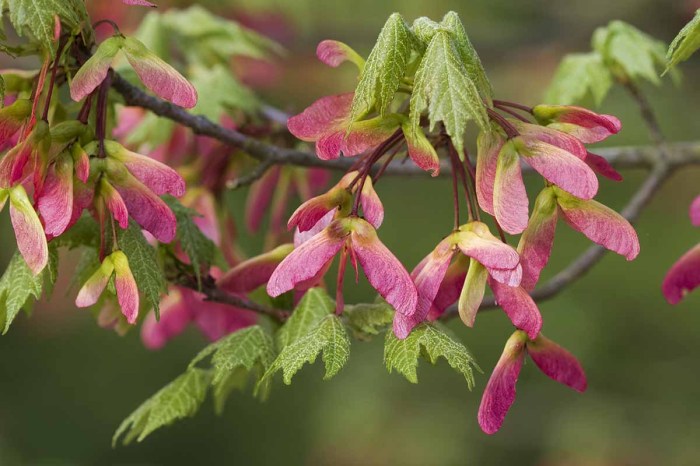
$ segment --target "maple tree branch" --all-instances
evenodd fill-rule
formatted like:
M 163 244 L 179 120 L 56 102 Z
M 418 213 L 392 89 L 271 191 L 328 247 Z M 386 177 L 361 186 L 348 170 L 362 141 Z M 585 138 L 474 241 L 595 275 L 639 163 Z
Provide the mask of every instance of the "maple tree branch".
M 210 137 L 243 150 L 256 159 L 269 165 L 293 165 L 311 167 L 320 167 L 333 170 L 347 171 L 354 163 L 356 159 L 342 157 L 335 160 L 325 161 L 318 158 L 314 153 L 281 147 L 250 137 L 235 130 L 223 127 L 202 116 L 194 115 L 179 107 L 152 95 L 131 84 L 115 72 L 112 86 L 123 98 L 127 105 L 140 107 L 150 110 L 156 115 L 170 119 L 191 129 L 194 133 Z M 652 168 L 658 154 L 658 146 L 630 146 L 605 148 L 593 150 L 598 154 L 604 157 L 616 168 Z M 673 166 L 700 164 L 700 141 L 664 145 L 669 164 Z M 426 176 L 426 172 L 412 164 L 404 164 L 396 160 L 386 168 L 385 174 L 397 176 Z M 284 119 L 283 113 L 270 107 L 264 107 L 264 113 L 279 123 Z M 448 160 L 441 161 L 440 176 L 451 176 L 451 166 Z M 532 171 L 531 167 L 523 165 L 523 170 L 527 172 Z
M 228 293 L 217 286 L 214 278 L 210 276 L 202 277 L 201 284 L 201 288 L 195 276 L 180 276 L 177 280 L 178 285 L 191 289 L 204 295 L 206 301 L 220 303 L 247 310 L 270 317 L 279 322 L 283 322 L 289 317 L 289 312 L 279 309 L 268 307 L 247 299 Z
M 348 158 L 326 161 L 319 159 L 314 153 L 281 147 L 258 140 L 232 129 L 225 128 L 202 116 L 194 115 L 179 107 L 147 93 L 128 82 L 115 73 L 112 86 L 123 97 L 126 104 L 147 109 L 159 116 L 170 119 L 187 127 L 197 134 L 208 136 L 241 149 L 260 161 L 260 165 L 234 183 L 239 186 L 255 182 L 270 166 L 283 164 L 347 171 L 356 160 Z M 634 85 L 626 87 L 639 106 L 654 145 L 646 146 L 611 147 L 593 150 L 605 158 L 616 168 L 641 168 L 651 170 L 648 176 L 623 210 L 622 215 L 633 223 L 650 200 L 675 169 L 687 165 L 700 164 L 700 141 L 668 144 L 664 140 L 657 120 L 646 97 Z M 590 247 L 575 260 L 543 285 L 532 292 L 533 299 L 541 301 L 554 297 L 570 284 L 583 276 L 603 257 L 606 250 L 598 245 Z M 277 320 L 284 320 L 286 314 L 282 311 L 260 306 L 224 292 L 214 286 L 202 290 L 209 300 L 233 305 L 271 316 Z M 424 171 L 413 165 L 396 162 L 386 167 L 386 175 L 403 176 L 425 175 Z M 284 124 L 285 113 L 271 107 L 265 107 L 262 112 L 273 121 Z M 448 160 L 441 160 L 440 176 L 450 176 L 452 168 Z M 493 297 L 484 299 L 480 310 L 496 308 Z M 456 306 L 451 306 L 441 318 L 448 319 L 457 315 Z M 523 165 L 523 172 L 532 171 L 531 167 Z
M 646 125 L 649 131 L 650 138 L 653 144 L 661 151 L 662 155 L 666 156 L 665 145 L 665 139 L 661 130 L 660 124 L 651 105 L 646 96 L 641 91 L 635 83 L 628 79 L 621 83 L 636 103 L 639 108 L 640 114 Z
M 246 174 L 229 181 L 226 185 L 227 189 L 234 190 L 250 185 L 265 175 L 268 169 L 276 164 L 266 160 L 261 162 Z

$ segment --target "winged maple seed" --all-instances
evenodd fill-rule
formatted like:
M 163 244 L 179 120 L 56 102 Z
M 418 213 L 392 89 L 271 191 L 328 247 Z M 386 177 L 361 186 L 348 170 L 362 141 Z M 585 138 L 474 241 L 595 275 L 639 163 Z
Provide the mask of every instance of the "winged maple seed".
M 668 271 L 662 284 L 662 291 L 667 301 L 671 304 L 677 304 L 684 298 L 686 294 L 692 291 L 700 285 L 700 245 L 696 245 L 680 257 Z M 689 216 L 693 226 L 700 226 L 700 196 L 697 196 L 690 205 L 689 210 Z
M 416 288 L 404 267 L 379 239 L 373 226 L 361 218 L 352 215 L 333 220 L 323 229 L 298 247 L 282 261 L 272 274 L 267 285 L 267 292 L 274 297 L 310 282 L 317 282 L 326 272 L 335 255 L 341 252 L 338 278 L 337 313 L 342 313 L 342 284 L 348 255 L 357 272 L 358 262 L 370 283 L 397 312 L 406 315 L 412 314 L 415 310 L 417 298 Z
M 129 324 L 134 324 L 138 316 L 139 308 L 139 296 L 137 286 L 129 265 L 128 257 L 121 251 L 115 251 L 104 259 L 99 267 L 85 283 L 79 292 L 75 302 L 77 307 L 88 307 L 97 303 L 101 295 L 114 274 L 117 297 L 122 312 Z
M 587 387 L 586 377 L 580 363 L 567 351 L 555 343 L 540 334 L 535 338 L 529 338 L 524 331 L 516 331 L 507 341 L 502 355 L 495 367 L 484 391 L 478 414 L 479 425 L 486 434 L 493 434 L 500 429 L 507 413 L 515 399 L 516 391 L 515 387 L 522 367 L 525 354 L 528 354 L 538 368 L 550 378 L 579 392 L 584 392 Z
M 159 196 L 165 194 L 181 197 L 185 192 L 185 183 L 182 177 L 173 169 L 148 157 L 129 151 L 115 141 L 104 141 L 103 146 L 106 154 L 104 158 L 97 157 L 100 145 L 94 142 L 85 147 L 85 151 L 94 157 L 91 163 L 91 178 L 99 182 L 95 194 L 96 208 L 108 211 L 121 228 L 127 228 L 129 216 L 161 242 L 168 243 L 175 239 L 176 227 L 176 220 L 172 211 Z
M 303 141 L 315 142 L 317 156 L 324 161 L 360 155 L 360 160 L 327 192 L 304 202 L 290 218 L 289 229 L 296 227 L 300 240 L 271 276 L 266 289 L 272 297 L 294 289 L 302 291 L 321 282 L 335 255 L 341 253 L 336 292 L 336 313 L 342 312 L 344 304 L 342 286 L 347 256 L 356 268 L 358 259 L 375 289 L 395 308 L 393 331 L 398 339 L 406 339 L 420 324 L 441 318 L 454 302 L 465 325 L 473 327 L 487 284 L 517 330 L 493 374 L 484 395 L 478 422 L 488 434 L 497 431 L 514 399 L 515 385 L 526 350 L 548 376 L 582 391 L 586 384 L 580 365 L 563 350 L 540 335 L 543 319 L 531 294 L 551 254 L 557 221 L 560 217 L 591 240 L 631 260 L 639 254 L 639 242 L 633 227 L 622 216 L 594 200 L 599 184 L 596 173 L 617 181 L 622 178 L 606 160 L 590 152 L 585 145 L 599 142 L 621 131 L 619 119 L 576 106 L 542 105 L 531 107 L 490 98 L 490 88 L 481 87 L 482 99 L 472 113 L 476 120 L 480 110 L 491 120 L 480 132 L 475 168 L 449 129 L 432 121 L 427 135 L 421 125 L 400 110 L 424 104 L 415 100 L 420 72 L 413 79 L 413 92 L 407 105 L 386 105 L 385 94 L 361 95 L 362 84 L 373 72 L 373 67 L 382 61 L 372 54 L 366 62 L 346 44 L 324 40 L 317 49 L 319 59 L 334 68 L 349 60 L 360 70 L 360 85 L 355 92 L 321 98 L 288 122 L 289 131 Z M 437 174 L 440 167 L 440 151 L 444 150 L 453 173 L 455 228 L 413 271 L 408 282 L 402 265 L 376 238 L 374 231 L 383 221 L 384 208 L 374 188 L 384 168 L 375 177 L 370 176 L 373 166 L 384 159 L 383 168 L 405 143 L 409 157 L 419 167 Z M 544 177 L 545 187 L 539 194 L 530 217 L 528 195 L 522 176 L 522 161 Z M 499 229 L 511 234 L 522 234 L 517 250 L 492 234 L 480 218 L 479 208 L 494 218 Z M 469 222 L 459 226 L 459 179 L 466 198 Z M 436 24 L 427 20 L 420 31 L 431 41 L 445 38 L 429 28 Z M 429 120 L 441 112 L 426 104 Z M 367 250 L 358 249 L 358 240 L 364 236 Z M 375 260 L 362 259 L 370 251 Z M 363 102 L 362 111 L 358 112 L 357 102 Z
M 411 275 L 417 287 L 419 300 L 415 311 L 404 316 L 397 313 L 394 322 L 394 331 L 399 338 L 406 338 L 412 329 L 427 318 L 435 299 L 445 300 L 437 297 L 451 263 L 457 254 L 463 254 L 469 261 L 455 259 L 458 269 L 451 272 L 462 276 L 462 283 L 452 282 L 449 287 L 460 287 L 459 302 L 459 313 L 465 324 L 472 327 L 479 307 L 483 298 L 487 279 L 494 291 L 517 289 L 522 277 L 522 269 L 517 251 L 491 234 L 487 226 L 480 222 L 472 222 L 462 226 L 438 244 L 435 250 L 416 266 Z M 538 335 L 541 325 L 541 318 L 536 306 L 525 292 L 522 298 L 526 301 L 512 304 L 509 300 L 499 301 L 515 325 L 521 328 L 527 328 L 532 335 Z M 457 295 L 453 301 L 443 303 L 445 307 L 457 301 Z M 498 284 L 506 284 L 503 289 Z

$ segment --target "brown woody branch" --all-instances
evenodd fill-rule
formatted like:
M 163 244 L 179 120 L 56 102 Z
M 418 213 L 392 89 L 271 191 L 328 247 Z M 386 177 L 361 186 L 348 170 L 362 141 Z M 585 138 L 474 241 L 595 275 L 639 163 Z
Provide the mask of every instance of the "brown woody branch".
M 202 116 L 194 115 L 183 109 L 159 98 L 148 94 L 139 88 L 131 84 L 115 73 L 112 86 L 123 98 L 126 104 L 147 109 L 159 116 L 170 119 L 187 127 L 197 134 L 211 137 L 240 149 L 267 165 L 292 165 L 310 167 L 320 167 L 334 170 L 347 171 L 355 161 L 353 158 L 340 158 L 336 160 L 326 161 L 319 159 L 314 153 L 276 146 L 256 139 L 229 128 L 225 128 Z M 599 149 L 594 152 L 604 157 L 617 168 L 653 168 L 659 149 L 653 146 L 631 146 Z M 700 164 L 700 142 L 667 144 L 669 164 L 673 166 Z M 427 173 L 412 164 L 404 164 L 398 161 L 387 166 L 386 174 L 397 176 L 425 176 Z M 448 176 L 452 173 L 449 161 L 444 160 L 440 172 L 440 176 Z M 283 119 L 283 113 L 266 107 L 265 114 L 275 113 L 274 119 L 278 121 Z M 523 166 L 525 172 L 532 170 L 529 166 Z
M 268 316 L 276 321 L 281 322 L 287 319 L 289 313 L 286 311 L 265 306 L 244 298 L 234 295 L 228 293 L 217 286 L 215 280 L 210 276 L 202 277 L 200 284 L 194 276 L 179 276 L 177 279 L 177 284 L 201 293 L 205 296 L 205 300 L 229 305 Z

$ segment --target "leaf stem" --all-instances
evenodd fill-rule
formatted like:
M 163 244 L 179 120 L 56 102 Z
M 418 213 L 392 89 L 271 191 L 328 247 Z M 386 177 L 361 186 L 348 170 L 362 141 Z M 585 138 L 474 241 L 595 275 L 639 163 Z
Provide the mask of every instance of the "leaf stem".
M 458 230 L 460 225 L 459 199 L 458 180 L 458 169 L 459 161 L 454 158 L 455 152 L 449 139 L 447 145 L 452 167 L 452 187 L 453 201 L 454 223 L 454 230 Z M 473 221 L 473 215 L 470 203 L 467 201 L 468 215 L 469 221 Z
M 344 245 L 341 252 L 336 284 L 336 309 L 335 311 L 336 315 L 341 315 L 344 309 L 343 286 L 344 278 L 348 257 L 348 249 L 347 245 Z
M 59 44 L 57 48 L 56 55 L 52 69 L 49 85 L 45 102 L 44 107 L 42 118 L 45 121 L 47 121 L 54 88 L 62 54 L 68 40 L 64 35 L 59 41 Z
M 109 24 L 113 29 L 116 34 L 121 35 L 123 35 L 122 34 L 116 22 L 110 19 L 103 19 L 96 22 L 92 25 L 92 29 L 96 29 L 98 27 L 103 24 Z
M 498 124 L 505 131 L 508 138 L 509 139 L 519 136 L 519 133 L 511 123 L 507 121 L 504 117 L 491 108 L 486 108 L 487 112 L 490 118 Z
M 367 159 L 359 175 L 351 183 L 348 187 L 351 191 L 359 180 L 359 184 L 354 201 L 351 214 L 356 216 L 359 210 L 361 195 L 366 179 L 370 172 L 373 165 L 377 161 L 389 150 L 403 139 L 403 133 L 401 128 L 398 128 L 390 137 L 377 147 L 377 148 Z
M 464 163 L 460 163 L 460 173 L 464 186 L 465 192 L 468 192 L 468 202 L 471 201 L 475 215 L 476 221 L 481 221 L 480 210 L 476 193 L 476 178 L 468 153 L 465 148 L 464 157 Z M 465 166 L 469 168 L 469 172 L 465 168 Z M 469 178 L 469 183 L 467 180 L 467 175 Z
M 87 97 L 82 107 L 78 114 L 77 118 L 81 123 L 86 124 L 88 123 L 89 115 L 91 111 L 92 107 L 92 102 L 94 93 L 90 93 Z
M 530 120 L 529 120 L 518 113 L 514 111 L 507 107 L 499 105 L 500 104 L 494 104 L 495 107 L 499 110 L 509 114 L 510 115 L 521 121 L 528 123 L 530 123 Z
M 493 100 L 494 105 L 501 107 L 502 106 L 515 108 L 521 110 L 530 114 L 532 114 L 534 108 L 513 102 L 502 100 Z
M 107 76 L 100 86 L 99 91 L 96 112 L 97 110 L 96 123 L 96 134 L 99 146 L 98 155 L 99 158 L 105 158 L 106 156 L 104 141 L 106 137 L 107 114 L 108 104 L 108 95 L 111 84 L 111 71 L 107 75 Z

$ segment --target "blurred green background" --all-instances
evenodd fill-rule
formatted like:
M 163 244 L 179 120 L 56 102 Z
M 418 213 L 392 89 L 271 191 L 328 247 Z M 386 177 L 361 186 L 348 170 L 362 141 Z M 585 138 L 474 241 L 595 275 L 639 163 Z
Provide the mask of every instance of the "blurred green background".
M 677 174 L 646 210 L 638 226 L 643 253 L 632 264 L 612 255 L 558 298 L 540 305 L 545 320 L 544 333 L 576 354 L 588 373 L 589 389 L 583 396 L 551 381 L 530 364 L 525 365 L 518 386 L 518 398 L 499 434 L 487 437 L 478 428 L 476 417 L 481 391 L 513 327 L 500 310 L 480 315 L 473 330 L 453 321 L 451 325 L 488 373 L 477 376 L 477 387 L 470 393 L 463 379 L 445 364 L 419 366 L 419 385 L 411 385 L 397 374 L 387 374 L 382 361 L 382 337 L 370 343 L 354 343 L 349 363 L 331 382 L 322 382 L 318 365 L 303 369 L 290 388 L 278 383 L 269 402 L 259 403 L 246 394 L 233 394 L 224 415 L 216 418 L 208 402 L 198 416 L 155 433 L 142 444 L 112 449 L 109 440 L 118 423 L 147 397 L 183 371 L 188 361 L 206 342 L 193 330 L 156 353 L 144 349 L 136 331 L 123 338 L 97 327 L 90 313 L 75 308 L 59 289 L 52 303 L 41 303 L 30 320 L 22 316 L 0 340 L 0 465 L 181 465 L 248 464 L 307 465 L 700 465 L 700 374 L 700 292 L 672 309 L 660 295 L 660 284 L 667 268 L 700 238 L 687 219 L 687 206 L 700 189 L 700 168 L 688 168 Z M 613 19 L 623 19 L 669 42 L 700 4 L 682 0 L 587 0 L 583 1 L 435 0 L 218 1 L 200 2 L 217 10 L 267 19 L 271 13 L 289 20 L 285 36 L 291 54 L 284 60 L 282 78 L 265 91 L 272 101 L 290 111 L 299 110 L 322 94 L 350 90 L 354 76 L 351 69 L 327 70 L 314 60 L 315 43 L 325 38 L 341 39 L 366 54 L 388 14 L 399 10 L 408 20 L 424 15 L 438 19 L 449 10 L 458 11 L 501 98 L 536 105 L 563 53 L 587 50 L 591 31 Z M 452 226 L 449 182 L 425 179 L 385 179 L 377 186 L 388 213 L 380 236 L 410 270 Z M 682 68 L 687 76 L 679 89 L 667 83 L 660 89 L 645 87 L 670 141 L 700 138 L 699 56 Z M 615 91 L 601 109 L 621 117 L 625 129 L 609 143 L 615 145 L 648 143 L 635 107 L 623 92 Z M 561 223 L 549 272 L 557 271 L 589 244 Z M 644 176 L 627 170 L 623 185 L 602 180 L 600 200 L 619 209 Z M 3 214 L 1 258 L 7 262 L 14 247 L 7 215 Z M 347 285 L 347 301 L 372 299 L 368 286 Z M 93 8 L 121 9 L 121 1 L 91 0 Z M 232 195 L 232 208 L 240 219 L 243 199 Z M 260 248 L 260 238 L 243 238 L 251 248 Z M 129 13 L 135 22 L 145 11 L 133 8 Z M 159 1 L 162 7 L 195 3 Z

